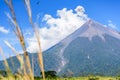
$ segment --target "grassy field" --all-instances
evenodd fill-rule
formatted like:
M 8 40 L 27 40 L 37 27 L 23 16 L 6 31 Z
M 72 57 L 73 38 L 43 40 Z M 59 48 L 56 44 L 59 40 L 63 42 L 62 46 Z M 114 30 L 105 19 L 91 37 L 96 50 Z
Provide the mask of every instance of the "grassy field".
M 79 77 L 65 78 L 46 78 L 46 80 L 120 80 L 120 78 L 112 77 L 102 77 L 98 76 L 96 77 Z M 0 80 L 24 80 L 23 77 L 19 78 L 11 77 L 0 77 Z M 44 80 L 41 78 L 34 78 L 34 80 Z
M 99 77 L 78 77 L 66 78 L 62 78 L 50 79 L 45 79 L 48 80 L 120 80 L 120 78 L 112 77 L 103 77 L 97 76 Z M 43 80 L 41 79 L 37 79 L 37 78 L 34 80 Z

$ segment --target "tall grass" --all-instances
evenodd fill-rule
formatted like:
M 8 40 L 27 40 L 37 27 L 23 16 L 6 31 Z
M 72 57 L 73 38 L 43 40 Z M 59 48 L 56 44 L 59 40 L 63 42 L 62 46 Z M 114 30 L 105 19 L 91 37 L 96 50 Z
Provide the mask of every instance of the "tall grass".
M 24 64 L 22 63 L 24 62 L 23 59 L 17 51 L 8 41 L 4 41 L 4 42 L 12 51 L 16 56 L 20 63 L 20 69 L 23 69 Z
M 12 0 L 4 0 L 8 7 L 9 7 L 11 13 L 11 17 L 10 14 L 8 17 L 13 25 L 12 27 L 11 25 L 11 27 L 16 35 L 19 41 L 22 48 L 24 55 L 24 59 L 26 60 L 23 60 L 23 59 L 16 50 L 8 41 L 4 41 L 7 46 L 13 51 L 13 54 L 14 52 L 16 56 L 17 54 L 17 59 L 18 59 L 20 63 L 20 67 L 23 71 L 24 74 L 23 77 L 24 80 L 34 80 L 34 75 L 33 71 L 34 69 L 32 70 L 30 61 L 26 48 L 25 40 L 23 34 L 17 21 L 14 9 L 12 2 Z M 28 14 L 30 23 L 33 28 L 34 32 L 36 36 L 37 41 L 39 48 L 38 54 L 39 66 L 40 67 L 42 72 L 43 80 L 45 80 L 44 67 L 42 53 L 41 45 L 40 41 L 39 32 L 35 26 L 32 20 L 32 12 L 30 6 L 30 0 L 24 0 L 24 3 L 26 7 Z M 8 71 L 10 70 L 7 60 L 5 59 L 4 58 L 4 62 L 7 70 Z M 2 56 L 5 58 L 4 56 L 4 54 L 2 50 L 2 48 L 0 48 L 0 53 L 2 53 Z
M 4 60 L 5 68 L 6 66 L 6 71 L 10 71 L 10 70 L 7 60 L 5 58 L 4 53 L 1 47 L 0 48 L 0 52 Z
M 25 3 L 28 14 L 30 23 L 34 31 L 37 41 L 39 49 L 38 54 L 39 66 L 40 66 L 43 78 L 43 80 L 45 80 L 45 76 L 44 69 L 43 61 L 42 52 L 41 45 L 40 41 L 39 32 L 37 28 L 34 24 L 32 20 L 32 12 L 30 6 L 30 0 L 24 0 L 24 4 Z

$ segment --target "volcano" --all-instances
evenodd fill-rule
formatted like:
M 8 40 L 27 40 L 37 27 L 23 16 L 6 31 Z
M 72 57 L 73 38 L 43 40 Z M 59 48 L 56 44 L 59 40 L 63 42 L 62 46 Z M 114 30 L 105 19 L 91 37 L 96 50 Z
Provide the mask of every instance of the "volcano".
M 92 20 L 89 20 L 77 30 L 67 37 L 51 48 L 44 52 L 45 56 L 44 54 L 45 64 L 45 68 L 48 68 L 47 63 L 49 63 L 49 69 L 52 70 L 54 70 L 61 74 L 62 74 L 66 73 L 70 71 L 71 72 L 75 75 L 81 75 L 94 74 L 99 75 L 97 74 L 104 75 L 116 75 L 119 73 L 120 69 L 120 35 L 118 31 L 105 27 L 101 24 Z M 52 63 L 52 66 L 50 66 L 51 65 Z
M 47 50 L 43 52 L 44 66 L 46 71 L 55 71 L 60 75 L 72 73 L 75 76 L 86 75 L 90 74 L 99 75 L 113 76 L 119 74 L 120 72 L 120 35 L 118 31 L 105 27 L 101 24 L 95 21 L 91 20 L 89 20 L 78 29 L 74 32 L 58 43 L 52 47 Z M 35 53 L 33 54 L 29 54 L 31 62 L 32 64 L 32 59 L 34 59 L 34 73 L 36 76 L 40 75 L 40 71 L 37 59 L 37 54 Z M 19 68 L 19 63 L 16 57 L 12 57 L 11 59 L 15 59 L 13 61 L 16 65 L 14 69 L 12 66 L 10 66 L 13 72 Z M 12 64 L 9 57 L 9 59 L 7 59 L 10 65 Z M 0 69 L 4 69 L 4 66 L 0 66 Z M 0 64 L 3 65 L 3 61 L 1 61 Z

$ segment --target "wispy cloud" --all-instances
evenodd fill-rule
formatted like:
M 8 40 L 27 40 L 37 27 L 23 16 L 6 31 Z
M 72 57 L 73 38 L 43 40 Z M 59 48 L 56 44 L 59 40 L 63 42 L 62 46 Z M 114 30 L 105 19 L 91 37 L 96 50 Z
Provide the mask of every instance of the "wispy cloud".
M 8 34 L 9 32 L 9 30 L 4 28 L 3 26 L 0 26 L 0 32 L 5 33 L 3 34 Z
M 57 43 L 63 39 L 67 36 L 72 33 L 82 25 L 89 19 L 85 13 L 84 13 L 85 11 L 83 7 L 81 6 L 77 6 L 76 9 L 72 10 L 73 9 L 69 10 L 66 8 L 61 9 L 63 10 L 57 10 L 57 18 L 52 17 L 51 15 L 47 14 L 44 16 L 43 21 L 44 23 L 45 21 L 46 25 L 39 29 L 41 41 L 42 49 L 43 51 L 49 48 Z M 34 36 L 28 39 L 28 48 L 27 48 L 29 52 L 37 52 L 38 50 L 37 42 L 36 41 L 35 36 Z M 37 26 L 38 26 L 38 24 L 34 24 Z
M 108 20 L 108 27 L 110 27 L 114 29 L 117 29 L 116 25 L 114 24 L 113 23 L 111 20 Z

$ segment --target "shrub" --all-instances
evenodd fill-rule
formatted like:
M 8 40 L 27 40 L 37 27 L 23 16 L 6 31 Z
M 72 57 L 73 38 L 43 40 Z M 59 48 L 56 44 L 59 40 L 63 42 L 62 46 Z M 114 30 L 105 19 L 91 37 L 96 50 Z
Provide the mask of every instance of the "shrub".
M 99 80 L 99 78 L 97 77 L 89 77 L 88 80 Z
M 55 71 L 45 71 L 45 77 L 48 78 L 56 78 L 57 76 L 57 72 Z M 40 74 L 42 75 L 42 71 Z

